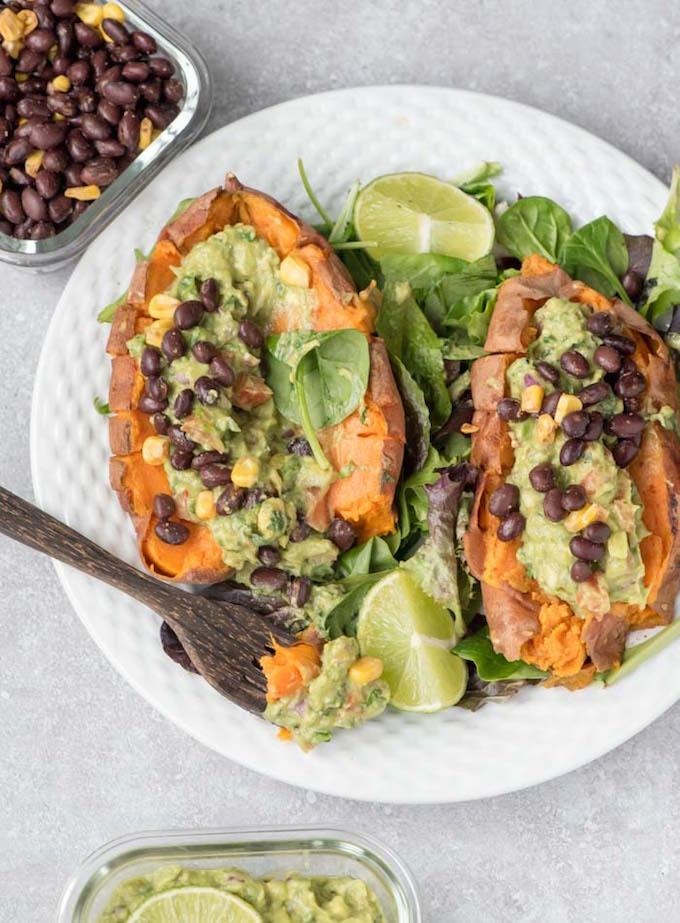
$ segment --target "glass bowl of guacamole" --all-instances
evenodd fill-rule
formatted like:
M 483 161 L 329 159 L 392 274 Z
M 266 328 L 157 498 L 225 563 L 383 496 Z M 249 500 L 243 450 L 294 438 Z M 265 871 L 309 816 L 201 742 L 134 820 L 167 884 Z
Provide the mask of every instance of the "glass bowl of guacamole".
M 405 864 L 390 848 L 372 838 L 340 830 L 315 827 L 276 828 L 145 832 L 123 837 L 102 847 L 85 860 L 67 883 L 59 908 L 57 923 L 123 923 L 180 917 L 190 923 L 225 919 L 248 923 L 343 923 L 423 923 L 415 882 Z

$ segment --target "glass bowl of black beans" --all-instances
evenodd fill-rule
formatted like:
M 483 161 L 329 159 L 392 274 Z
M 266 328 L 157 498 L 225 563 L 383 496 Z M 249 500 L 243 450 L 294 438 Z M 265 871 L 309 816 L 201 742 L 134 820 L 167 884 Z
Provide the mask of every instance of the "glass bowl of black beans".
M 200 52 L 138 0 L 107 2 L 80 2 L 65 0 L 0 0 L 0 261 L 40 271 L 56 268 L 77 256 L 151 180 L 166 163 L 198 137 L 209 115 L 212 93 L 209 73 Z

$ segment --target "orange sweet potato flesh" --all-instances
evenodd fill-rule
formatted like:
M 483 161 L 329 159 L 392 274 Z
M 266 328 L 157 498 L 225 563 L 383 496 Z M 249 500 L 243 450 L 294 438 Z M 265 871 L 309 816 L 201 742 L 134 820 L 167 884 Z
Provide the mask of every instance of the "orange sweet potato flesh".
M 649 603 L 643 610 L 617 603 L 596 625 L 594 618 L 578 619 L 565 602 L 546 596 L 515 556 L 519 541 L 504 543 L 496 538 L 497 521 L 488 513 L 488 499 L 513 466 L 513 454 L 508 425 L 497 416 L 496 405 L 506 392 L 506 370 L 523 353 L 538 333 L 533 323 L 533 313 L 551 297 L 558 296 L 614 314 L 626 332 L 636 343 L 635 361 L 648 380 L 645 397 L 654 411 L 666 404 L 678 412 L 677 386 L 671 358 L 661 338 L 633 309 L 618 301 L 613 302 L 584 284 L 570 279 L 563 271 L 536 254 L 524 260 L 521 275 L 503 283 L 490 325 L 484 349 L 491 354 L 477 360 L 472 367 L 472 391 L 475 408 L 474 422 L 479 428 L 472 438 L 472 459 L 482 470 L 465 543 L 466 554 L 472 572 L 480 581 L 491 638 L 496 650 L 512 660 L 520 657 L 551 672 L 553 680 L 575 688 L 588 683 L 597 669 L 605 668 L 599 661 L 598 643 L 604 638 L 617 644 L 629 629 L 667 623 L 672 619 L 675 598 L 680 584 L 680 444 L 676 435 L 655 422 L 646 427 L 640 452 L 628 469 L 643 502 L 643 521 L 651 534 L 640 543 Z
M 161 542 L 156 535 L 152 507 L 154 494 L 171 492 L 163 467 L 151 467 L 142 460 L 141 449 L 145 437 L 152 432 L 148 417 L 136 408 L 144 382 L 127 350 L 126 341 L 149 325 L 148 305 L 152 296 L 166 290 L 175 280 L 173 270 L 192 247 L 230 224 L 247 223 L 275 249 L 281 259 L 292 254 L 307 263 L 316 300 L 310 326 L 318 331 L 352 327 L 369 335 L 372 366 L 363 418 L 356 414 L 321 435 L 331 460 L 338 469 L 351 462 L 355 468 L 350 476 L 337 481 L 315 510 L 315 526 L 324 529 L 335 515 L 351 520 L 361 540 L 394 530 L 394 495 L 402 464 L 405 433 L 403 408 L 382 342 L 373 336 L 376 309 L 370 297 L 359 296 L 345 268 L 325 239 L 268 196 L 241 185 L 231 173 L 222 188 L 214 189 L 194 201 L 186 211 L 163 228 L 149 259 L 137 264 L 126 298 L 114 317 L 107 348 L 112 361 L 109 401 L 113 415 L 110 419 L 111 484 L 135 526 L 141 557 L 148 569 L 166 579 L 184 583 L 211 584 L 229 575 L 220 549 L 206 526 L 186 522 L 191 536 L 183 545 L 173 546 Z M 300 328 L 305 319 L 280 313 L 272 318 L 272 330 L 278 332 Z

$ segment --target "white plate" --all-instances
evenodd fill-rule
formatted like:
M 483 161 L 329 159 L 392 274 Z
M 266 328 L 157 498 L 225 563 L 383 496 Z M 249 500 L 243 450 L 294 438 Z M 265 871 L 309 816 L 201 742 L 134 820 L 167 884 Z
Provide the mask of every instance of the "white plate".
M 133 266 L 133 247 L 148 248 L 179 200 L 219 184 L 227 170 L 312 218 L 296 172 L 296 157 L 302 156 L 319 199 L 335 210 L 351 181 L 399 170 L 419 170 L 446 178 L 484 159 L 501 161 L 506 169 L 499 184 L 503 191 L 544 194 L 556 198 L 580 221 L 607 213 L 627 232 L 648 232 L 666 197 L 663 185 L 632 160 L 586 132 L 538 111 L 504 100 L 456 90 L 422 87 L 383 87 L 346 90 L 295 100 L 249 116 L 212 134 L 170 165 L 87 251 L 72 275 L 52 319 L 38 369 L 31 422 L 33 479 L 38 502 L 48 511 L 132 563 L 137 561 L 131 526 L 108 485 L 107 423 L 93 410 L 93 396 L 107 394 L 109 363 L 103 351 L 108 330 L 96 324 L 97 311 L 127 286 Z M 486 797 L 532 785 L 570 771 L 611 750 L 651 722 L 680 697 L 677 649 L 667 650 L 619 685 L 572 694 L 562 690 L 526 689 L 508 704 L 489 705 L 475 714 L 455 708 L 431 717 L 393 712 L 357 731 L 338 733 L 333 743 L 307 755 L 275 739 L 275 729 L 231 705 L 202 681 L 176 667 L 160 650 L 157 619 L 142 607 L 93 580 L 58 565 L 58 574 L 76 611 L 103 652 L 128 681 L 161 712 L 206 745 L 245 766 L 290 783 L 341 796 L 391 802 L 447 802 Z

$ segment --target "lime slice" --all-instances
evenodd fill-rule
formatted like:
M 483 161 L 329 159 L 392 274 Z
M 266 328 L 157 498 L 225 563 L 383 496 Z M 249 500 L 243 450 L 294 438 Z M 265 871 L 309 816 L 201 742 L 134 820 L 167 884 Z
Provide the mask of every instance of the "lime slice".
M 422 173 L 398 173 L 378 177 L 362 190 L 356 200 L 354 214 L 355 228 L 360 240 L 375 242 L 378 246 L 370 249 L 370 255 L 377 259 L 388 253 L 436 253 L 473 261 L 490 252 L 494 238 L 494 224 L 491 214 L 482 204 L 453 185 Z
M 407 571 L 396 569 L 374 585 L 365 598 L 360 611 L 357 634 L 362 654 L 382 659 L 384 668 L 382 678 L 386 680 L 391 690 L 391 704 L 400 709 L 423 712 L 434 712 L 454 705 L 464 694 L 467 683 L 467 667 L 463 660 L 450 651 L 456 642 L 453 620 L 449 611 L 425 594 Z
M 209 887 L 185 887 L 159 893 L 150 898 L 136 910 L 129 919 L 129 923 L 262 923 L 262 917 L 253 907 L 233 894 Z

